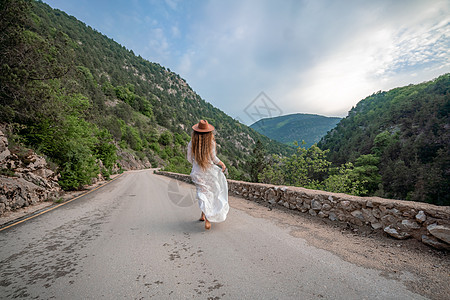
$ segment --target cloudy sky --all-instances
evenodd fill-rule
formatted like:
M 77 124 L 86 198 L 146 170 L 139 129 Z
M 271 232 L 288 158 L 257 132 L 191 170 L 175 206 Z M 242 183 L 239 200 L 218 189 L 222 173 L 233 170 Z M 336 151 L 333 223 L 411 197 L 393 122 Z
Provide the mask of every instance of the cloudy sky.
M 191 0 L 135 0 L 125 1 L 89 0 L 43 0 L 51 6 L 63 10 L 152 62 L 157 62 L 177 73 L 204 99 L 233 117 L 249 125 L 262 116 L 296 113 L 313 113 L 322 115 L 344 117 L 357 102 L 374 92 L 429 80 L 450 71 L 450 1 L 446 0 L 366 0 L 282 0 L 229 0 L 225 1 Z

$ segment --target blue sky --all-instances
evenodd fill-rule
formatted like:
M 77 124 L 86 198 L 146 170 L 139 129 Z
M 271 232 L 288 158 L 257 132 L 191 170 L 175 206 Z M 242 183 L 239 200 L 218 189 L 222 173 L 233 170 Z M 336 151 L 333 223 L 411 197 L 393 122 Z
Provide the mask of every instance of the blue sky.
M 376 0 L 337 0 L 240 0 L 217 1 L 145 0 L 117 1 L 95 0 L 43 0 L 51 6 L 62 10 L 87 24 L 152 62 L 156 62 L 181 75 L 200 96 L 233 117 L 247 124 L 254 123 L 256 116 L 248 113 L 249 106 L 261 107 L 260 116 L 265 116 L 260 104 L 268 100 L 275 109 L 266 110 L 266 114 L 313 113 L 322 115 L 344 117 L 357 102 L 377 91 L 429 80 L 450 71 L 450 0 Z

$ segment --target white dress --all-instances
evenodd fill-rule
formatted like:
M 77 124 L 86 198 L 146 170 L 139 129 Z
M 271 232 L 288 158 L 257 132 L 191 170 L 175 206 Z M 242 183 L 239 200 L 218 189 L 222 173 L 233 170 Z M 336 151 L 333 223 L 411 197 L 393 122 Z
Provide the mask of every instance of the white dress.
M 200 167 L 195 160 L 193 155 L 191 142 L 188 143 L 187 160 L 193 165 L 192 170 L 190 175 L 192 180 L 196 186 L 196 194 L 199 206 L 202 211 L 205 215 L 208 221 L 213 222 L 220 222 L 225 221 L 229 209 L 228 198 L 228 187 L 226 179 L 221 168 L 215 165 L 220 162 L 216 155 L 215 142 L 212 146 L 213 149 L 211 157 L 211 165 L 205 171 Z

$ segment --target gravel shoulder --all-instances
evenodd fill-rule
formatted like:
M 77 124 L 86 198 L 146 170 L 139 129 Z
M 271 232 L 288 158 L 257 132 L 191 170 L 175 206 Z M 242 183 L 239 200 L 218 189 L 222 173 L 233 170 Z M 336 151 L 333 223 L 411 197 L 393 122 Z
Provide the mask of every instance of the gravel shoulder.
M 230 197 L 230 205 L 234 208 L 245 212 L 254 217 L 266 219 L 281 227 L 289 230 L 292 236 L 304 239 L 312 246 L 332 252 L 346 261 L 364 267 L 379 270 L 381 275 L 391 279 L 401 280 L 407 284 L 408 289 L 431 299 L 450 299 L 450 259 L 448 252 L 433 249 L 414 239 L 402 240 L 396 240 L 387 236 L 384 232 L 375 231 L 370 228 L 360 227 L 341 222 L 334 222 L 287 209 L 279 205 L 273 206 L 235 197 Z M 408 280 L 408 274 L 412 274 L 420 280 Z

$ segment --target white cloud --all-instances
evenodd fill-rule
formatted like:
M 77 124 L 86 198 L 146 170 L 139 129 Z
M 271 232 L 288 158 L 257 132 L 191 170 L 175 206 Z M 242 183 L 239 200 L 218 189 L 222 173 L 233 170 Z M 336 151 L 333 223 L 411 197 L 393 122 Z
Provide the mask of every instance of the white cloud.
M 329 115 L 345 116 L 348 110 L 360 100 L 378 90 L 386 90 L 397 86 L 426 80 L 450 70 L 449 35 L 450 30 L 448 17 L 441 21 L 434 15 L 427 15 L 428 19 L 423 20 L 423 13 L 420 20 L 412 18 L 401 26 L 392 20 L 365 29 L 358 35 L 349 38 L 334 46 L 334 50 L 331 54 L 321 57 L 321 61 L 311 68 L 298 73 L 296 85 L 284 92 L 280 92 L 281 104 L 287 111 L 314 112 Z
M 330 115 L 345 116 L 349 109 L 360 100 L 376 91 L 427 80 L 450 70 L 449 59 L 449 20 L 450 10 L 448 1 L 363 1 L 333 2 L 322 0 L 304 2 L 294 0 L 281 2 L 263 1 L 218 1 L 202 2 L 181 13 L 190 15 L 189 21 L 176 19 L 170 27 L 154 29 L 151 34 L 152 38 L 147 47 L 148 56 L 177 72 L 205 99 L 234 117 L 245 118 L 242 114 L 243 109 L 263 90 L 282 108 L 284 113 L 306 112 Z M 183 8 L 180 3 L 167 4 L 180 12 Z M 183 45 L 175 43 L 174 39 L 183 40 Z
M 172 26 L 171 28 L 172 36 L 175 38 L 179 38 L 181 35 L 180 29 L 176 26 Z
M 172 10 L 176 10 L 177 9 L 178 1 L 174 0 L 165 0 L 165 2 Z

